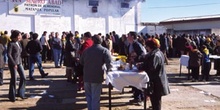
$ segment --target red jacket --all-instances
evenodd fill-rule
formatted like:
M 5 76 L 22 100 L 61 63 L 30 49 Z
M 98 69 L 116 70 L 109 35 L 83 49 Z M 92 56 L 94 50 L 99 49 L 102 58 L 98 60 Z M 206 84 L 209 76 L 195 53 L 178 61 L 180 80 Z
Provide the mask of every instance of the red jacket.
M 87 39 L 82 45 L 80 50 L 79 51 L 80 56 L 85 50 L 93 45 L 93 43 L 92 39 Z

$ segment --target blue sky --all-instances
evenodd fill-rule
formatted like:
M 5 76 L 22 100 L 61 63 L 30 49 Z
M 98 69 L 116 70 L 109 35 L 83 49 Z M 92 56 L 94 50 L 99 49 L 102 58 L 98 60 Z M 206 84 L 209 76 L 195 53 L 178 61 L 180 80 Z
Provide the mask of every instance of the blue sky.
M 198 16 L 213 15 L 220 14 L 220 0 L 144 0 L 146 1 L 142 4 L 141 21 L 144 22 L 159 22 L 170 18 L 179 17 L 187 17 Z

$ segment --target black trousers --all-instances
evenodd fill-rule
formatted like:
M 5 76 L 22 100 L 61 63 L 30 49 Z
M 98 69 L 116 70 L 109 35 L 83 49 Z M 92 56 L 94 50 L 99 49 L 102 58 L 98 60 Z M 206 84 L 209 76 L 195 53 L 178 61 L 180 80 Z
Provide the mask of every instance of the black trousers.
M 26 57 L 22 57 L 22 62 L 24 69 L 28 69 L 29 67 L 29 56 L 24 56 Z
M 42 53 L 42 61 L 46 62 L 47 58 L 47 46 L 46 45 L 42 45 L 43 48 Z
M 211 62 L 205 62 L 207 63 L 203 63 L 202 77 L 202 81 L 204 78 L 205 80 L 209 80 L 209 75 L 211 67 Z
M 133 96 L 134 94 L 134 99 L 141 101 L 143 101 L 144 97 L 143 92 L 135 87 L 132 87 L 133 91 L 134 91 Z
M 0 68 L 0 85 L 4 84 L 3 83 L 3 73 L 4 69 L 2 68 Z
M 63 48 L 61 52 L 60 63 L 59 61 L 60 65 L 61 66 L 62 66 L 65 55 L 65 50 Z
M 199 78 L 199 67 L 191 67 L 191 71 L 192 77 L 193 79 L 198 80 Z
M 155 110 L 161 110 L 161 98 L 162 96 L 157 94 L 156 95 L 154 91 L 152 95 L 150 95 L 150 100 L 152 105 L 152 109 Z

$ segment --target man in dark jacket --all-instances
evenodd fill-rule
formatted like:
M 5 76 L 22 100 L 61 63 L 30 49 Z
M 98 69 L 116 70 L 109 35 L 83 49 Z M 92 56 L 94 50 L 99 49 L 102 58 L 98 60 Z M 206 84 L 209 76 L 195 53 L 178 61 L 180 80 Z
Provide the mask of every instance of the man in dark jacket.
M 92 39 L 94 43 L 93 46 L 92 46 L 84 51 L 80 59 L 80 63 L 84 66 L 83 70 L 84 72 L 84 76 L 83 74 L 85 93 L 87 102 L 88 110 L 100 110 L 100 98 L 102 87 L 103 78 L 104 70 L 105 70 L 104 67 L 106 65 L 108 71 L 111 67 L 111 58 L 110 51 L 101 45 L 101 39 L 99 36 L 95 35 Z
M 136 42 L 137 37 L 137 33 L 135 32 L 129 32 L 128 37 L 129 46 L 128 47 L 129 59 L 129 63 L 134 64 L 140 62 L 141 57 L 145 55 L 146 55 L 146 50 L 143 49 L 145 49 L 137 40 Z M 137 87 L 132 87 L 132 91 L 134 92 L 134 99 L 132 100 L 130 100 L 130 102 L 134 102 L 139 104 L 140 105 L 144 104 L 143 103 L 143 99 L 144 99 L 142 91 L 136 88 Z
M 40 72 L 42 78 L 46 77 L 48 74 L 49 73 L 45 73 L 42 67 L 42 60 L 40 52 L 43 50 L 41 49 L 43 49 L 41 44 L 39 40 L 37 40 L 38 36 L 37 32 L 36 34 L 35 32 L 32 37 L 34 37 L 32 38 L 34 39 L 29 42 L 28 43 L 26 47 L 26 51 L 30 54 L 29 71 L 29 76 L 30 80 L 35 80 L 33 76 L 34 70 L 34 66 L 35 62 L 36 62 Z

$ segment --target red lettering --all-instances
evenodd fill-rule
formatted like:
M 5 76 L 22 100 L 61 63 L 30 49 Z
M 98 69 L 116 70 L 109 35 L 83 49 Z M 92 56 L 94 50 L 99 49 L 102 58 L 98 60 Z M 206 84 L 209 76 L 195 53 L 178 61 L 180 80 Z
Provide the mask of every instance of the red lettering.
M 26 0 L 27 4 L 28 3 L 41 4 L 45 4 L 45 1 L 47 0 Z
M 20 0 L 12 0 L 12 2 L 23 2 Z

